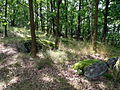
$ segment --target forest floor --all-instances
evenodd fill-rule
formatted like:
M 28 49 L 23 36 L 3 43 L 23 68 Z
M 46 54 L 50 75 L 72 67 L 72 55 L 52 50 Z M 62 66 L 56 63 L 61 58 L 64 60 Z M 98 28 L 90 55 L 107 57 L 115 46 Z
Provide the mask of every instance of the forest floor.
M 11 34 L 10 33 L 8 38 L 3 38 L 1 33 L 0 36 L 0 63 L 0 90 L 120 90 L 120 86 L 119 83 L 112 82 L 114 81 L 112 80 L 106 79 L 106 78 L 102 76 L 95 80 L 91 80 L 81 75 L 77 75 L 73 69 L 72 70 L 72 65 L 80 60 L 92 58 L 102 59 L 106 60 L 109 57 L 114 56 L 118 56 L 120 55 L 120 51 L 114 48 L 108 49 L 108 47 L 103 46 L 99 46 L 103 48 L 99 48 L 98 53 L 96 54 L 91 50 L 91 46 L 89 44 L 72 41 L 63 43 L 61 41 L 60 48 L 60 49 L 56 51 L 52 50 L 48 50 L 45 52 L 40 51 L 37 58 L 33 59 L 30 55 L 30 54 L 18 52 L 15 43 L 26 38 L 28 34 L 25 34 L 25 30 L 16 28 L 15 27 L 13 31 Z M 40 34 L 38 35 L 40 39 L 48 39 L 44 34 Z M 42 61 L 40 62 L 42 68 L 40 69 L 37 68 L 38 61 Z M 49 41 L 53 39 L 49 36 Z

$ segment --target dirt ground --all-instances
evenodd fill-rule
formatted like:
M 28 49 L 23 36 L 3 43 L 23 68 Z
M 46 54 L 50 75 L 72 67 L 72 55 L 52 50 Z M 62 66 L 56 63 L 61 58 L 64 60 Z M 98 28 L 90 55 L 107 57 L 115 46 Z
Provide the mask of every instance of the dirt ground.
M 28 56 L 20 57 L 20 53 L 18 52 L 17 51 L 14 44 L 7 45 L 1 44 L 0 45 L 0 54 L 2 55 L 0 63 L 0 90 L 120 90 L 120 85 L 118 85 L 111 81 L 106 79 L 103 77 L 99 77 L 98 79 L 94 80 L 90 80 L 83 76 L 81 76 L 77 75 L 73 69 L 70 67 L 77 61 L 73 60 L 66 62 L 68 63 L 63 64 L 59 64 L 55 63 L 50 66 L 47 66 L 39 70 L 35 67 L 35 62 L 32 58 Z

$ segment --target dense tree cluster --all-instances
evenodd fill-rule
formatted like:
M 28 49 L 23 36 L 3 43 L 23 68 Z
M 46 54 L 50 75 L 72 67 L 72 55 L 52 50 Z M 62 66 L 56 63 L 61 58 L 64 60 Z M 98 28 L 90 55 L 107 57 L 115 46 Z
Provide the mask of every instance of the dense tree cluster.
M 0 26 L 5 26 L 5 30 L 4 34 L 6 38 L 7 36 L 7 26 L 24 27 L 29 29 L 31 25 L 31 34 L 33 43 L 32 45 L 34 49 L 31 51 L 36 52 L 35 48 L 36 44 L 36 39 L 35 30 L 40 30 L 47 33 L 47 34 L 51 34 L 56 37 L 55 42 L 55 46 L 56 50 L 58 48 L 59 40 L 61 36 L 67 38 L 72 37 L 70 38 L 74 38 L 77 40 L 92 41 L 94 51 L 96 47 L 97 42 L 102 42 L 116 46 L 120 46 L 120 1 L 118 0 L 11 0 L 0 0 Z

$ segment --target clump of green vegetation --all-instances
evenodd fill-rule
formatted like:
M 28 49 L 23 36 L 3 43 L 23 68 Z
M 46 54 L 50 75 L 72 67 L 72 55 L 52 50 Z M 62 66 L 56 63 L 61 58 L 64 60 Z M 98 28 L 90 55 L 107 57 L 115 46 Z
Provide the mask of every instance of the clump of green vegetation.
M 86 60 L 80 61 L 76 63 L 73 65 L 73 69 L 78 70 L 80 70 L 78 69 L 82 70 L 86 67 L 100 61 L 101 60 L 93 59 L 90 59 Z
M 108 79 L 111 80 L 113 78 L 112 74 L 108 73 L 104 73 L 103 76 Z

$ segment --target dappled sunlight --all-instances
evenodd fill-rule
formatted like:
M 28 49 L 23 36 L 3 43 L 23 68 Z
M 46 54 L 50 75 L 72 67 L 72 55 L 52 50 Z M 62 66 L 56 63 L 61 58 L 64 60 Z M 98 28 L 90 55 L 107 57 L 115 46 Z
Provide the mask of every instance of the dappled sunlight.
M 99 89 L 107 89 L 107 85 L 104 83 L 102 82 L 99 84 L 97 85 L 101 88 Z
M 12 27 L 14 28 L 10 28 L 12 29 L 12 33 L 13 33 L 18 36 L 22 38 L 25 38 L 30 37 L 30 30 L 28 30 L 24 28 L 20 28 Z
M 41 76 L 43 81 L 50 82 L 54 82 L 54 77 L 52 77 L 46 74 L 42 74 Z
M 18 43 L 21 41 L 30 40 L 30 30 L 22 28 L 14 28 L 10 29 L 13 30 L 11 34 L 13 33 L 17 36 L 14 37 L 14 36 L 6 38 L 2 38 L 1 40 L 2 44 L 0 44 L 0 53 L 2 57 L 3 60 L 0 61 L 0 69 L 5 68 L 9 69 L 9 73 L 7 74 L 14 75 L 8 80 L 7 81 L 7 85 L 6 83 L 1 81 L 0 84 L 0 89 L 4 87 L 5 88 L 13 87 L 15 86 L 16 88 L 20 86 L 24 88 L 32 87 L 32 89 L 37 87 L 42 88 L 48 90 L 49 87 L 52 87 L 59 90 L 59 89 L 63 90 L 65 89 L 70 90 L 84 90 L 85 88 L 90 89 L 95 89 L 97 88 L 105 90 L 109 85 L 109 81 L 103 78 L 95 81 L 89 79 L 81 75 L 76 74 L 75 70 L 72 67 L 72 65 L 81 60 L 87 59 L 94 58 L 94 59 L 107 60 L 111 53 L 113 53 L 111 47 L 106 45 L 100 44 L 98 44 L 97 49 L 97 53 L 95 53 L 92 49 L 93 45 L 92 47 L 91 43 L 81 41 L 77 41 L 73 39 L 68 38 L 60 41 L 60 48 L 57 50 L 53 50 L 54 48 L 51 48 L 45 47 L 41 49 L 40 50 L 37 54 L 37 58 L 33 58 L 29 55 L 32 53 L 26 53 L 18 52 L 17 47 L 15 43 L 17 43 L 17 45 L 21 45 Z M 40 31 L 36 31 L 37 33 L 37 41 L 42 42 L 43 42 L 44 46 L 48 46 L 46 45 L 52 43 L 52 46 L 54 47 L 54 39 L 51 35 L 47 35 L 47 33 L 44 33 Z M 111 87 L 113 87 L 112 83 L 111 82 Z
M 45 58 L 44 54 L 42 52 L 38 52 L 40 53 L 37 53 L 37 56 L 41 58 Z
M 6 87 L 6 83 L 4 82 L 0 82 L 0 90 L 2 90 Z
M 63 62 L 68 60 L 67 54 L 63 51 L 54 51 L 51 50 L 47 51 L 48 54 L 53 61 L 53 62 L 58 63 L 63 63 Z
M 17 77 L 13 77 L 8 83 L 7 85 L 11 85 L 18 82 L 19 78 Z

